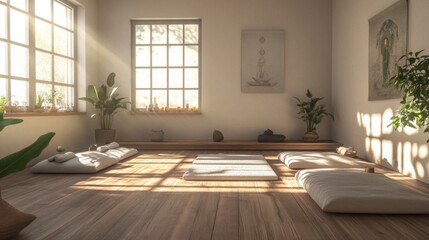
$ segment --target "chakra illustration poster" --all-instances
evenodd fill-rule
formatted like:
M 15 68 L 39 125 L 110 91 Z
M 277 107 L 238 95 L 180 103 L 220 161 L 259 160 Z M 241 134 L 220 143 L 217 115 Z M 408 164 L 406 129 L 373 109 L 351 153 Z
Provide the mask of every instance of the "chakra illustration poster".
M 398 63 L 399 58 L 406 53 L 407 49 L 407 0 L 401 0 L 391 6 L 370 19 L 369 22 L 369 91 L 368 101 L 401 98 L 401 93 L 395 89 L 393 85 L 389 85 L 389 80 L 396 72 L 397 64 L 403 64 L 405 62 Z
M 284 30 L 266 30 L 262 31 L 258 30 L 244 30 L 242 33 L 242 58 L 241 81 L 241 91 L 248 93 L 280 93 L 284 91 Z

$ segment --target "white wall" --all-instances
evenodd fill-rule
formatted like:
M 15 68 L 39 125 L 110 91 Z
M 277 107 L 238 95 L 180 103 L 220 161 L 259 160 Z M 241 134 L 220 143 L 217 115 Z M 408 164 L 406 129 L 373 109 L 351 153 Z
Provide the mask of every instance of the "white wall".
M 405 174 L 429 183 L 429 161 L 427 140 L 429 135 L 412 129 L 406 129 L 399 131 L 393 131 L 392 127 L 387 127 L 394 110 L 398 108 L 400 99 L 377 101 L 368 101 L 368 20 L 381 11 L 396 2 L 396 0 L 333 0 L 332 9 L 332 29 L 333 33 L 332 42 L 332 104 L 336 119 L 333 125 L 333 138 L 347 146 L 353 146 L 358 150 L 358 154 L 375 162 L 394 168 Z M 422 49 L 429 49 L 429 31 L 428 24 L 429 0 L 410 0 L 409 7 L 409 51 L 416 51 Z
M 120 140 L 148 140 L 150 129 L 163 129 L 167 139 L 211 139 L 213 130 L 218 129 L 224 133 L 226 139 L 254 139 L 267 128 L 271 128 L 274 132 L 285 134 L 288 139 L 300 138 L 305 131 L 305 124 L 296 118 L 296 108 L 293 96 L 303 97 L 307 88 L 311 89 L 316 96 L 326 96 L 325 104 L 329 107 L 331 90 L 331 0 L 269 0 L 265 1 L 253 0 L 220 0 L 216 1 L 198 0 L 121 0 L 99 0 L 99 36 L 100 44 L 99 79 L 104 81 L 110 71 L 116 72 L 121 93 L 127 96 L 131 95 L 130 19 L 137 18 L 202 18 L 202 115 L 135 115 L 124 112 L 118 115 L 114 127 Z M 281 94 L 249 94 L 241 93 L 240 86 L 241 51 L 241 33 L 242 29 L 283 29 L 285 33 L 285 92 Z M 319 134 L 325 139 L 330 138 L 329 119 L 319 127 Z
M 88 125 L 88 116 L 80 114 L 81 115 L 59 116 L 35 116 L 29 117 L 11 116 L 15 118 L 20 118 L 24 120 L 22 124 L 6 127 L 0 134 L 0 158 L 19 150 L 31 144 L 41 135 L 48 132 L 55 132 L 56 134 L 50 144 L 36 161 L 54 154 L 57 146 L 61 145 L 72 151 L 85 149 L 89 146 L 91 139 L 90 129 Z M 79 22 L 79 29 L 84 31 L 79 31 L 78 38 L 79 52 L 78 56 L 80 63 L 78 67 L 78 75 L 80 83 L 79 87 L 85 89 L 87 80 L 96 79 L 97 73 L 97 45 L 96 36 L 97 14 L 97 6 L 95 1 L 87 0 L 79 0 L 78 4 Z

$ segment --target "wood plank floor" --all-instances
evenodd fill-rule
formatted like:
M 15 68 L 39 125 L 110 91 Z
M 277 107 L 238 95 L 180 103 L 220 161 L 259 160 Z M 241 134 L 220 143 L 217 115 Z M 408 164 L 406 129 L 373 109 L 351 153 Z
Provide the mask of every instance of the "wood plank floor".
M 28 171 L 13 174 L 1 180 L 3 197 L 20 210 L 37 215 L 37 219 L 20 233 L 15 239 L 171 239 L 179 240 L 192 239 L 200 240 L 215 239 L 336 239 L 429 239 L 429 215 L 379 215 L 357 214 L 331 214 L 322 212 L 303 189 L 298 186 L 294 178 L 295 171 L 290 170 L 275 157 L 279 152 L 273 151 L 244 152 L 248 154 L 263 154 L 280 178 L 278 181 L 183 181 L 182 175 L 199 153 L 213 153 L 198 151 L 144 151 L 137 156 L 96 174 L 32 174 Z M 425 184 L 412 180 L 397 173 L 389 172 L 388 176 L 429 193 L 429 187 Z

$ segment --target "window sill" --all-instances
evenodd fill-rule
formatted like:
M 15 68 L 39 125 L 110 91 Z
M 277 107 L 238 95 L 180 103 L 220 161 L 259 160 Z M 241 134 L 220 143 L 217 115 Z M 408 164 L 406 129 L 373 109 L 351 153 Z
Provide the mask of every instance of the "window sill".
M 202 113 L 201 111 L 195 112 L 151 112 L 141 111 L 135 110 L 137 111 L 131 111 L 130 114 L 135 115 L 158 115 L 156 116 L 163 115 L 202 115 Z
M 63 116 L 82 115 L 86 115 L 86 112 L 40 112 L 42 113 L 34 112 L 12 112 L 10 113 L 5 113 L 4 116 L 7 117 L 24 117 L 43 116 Z

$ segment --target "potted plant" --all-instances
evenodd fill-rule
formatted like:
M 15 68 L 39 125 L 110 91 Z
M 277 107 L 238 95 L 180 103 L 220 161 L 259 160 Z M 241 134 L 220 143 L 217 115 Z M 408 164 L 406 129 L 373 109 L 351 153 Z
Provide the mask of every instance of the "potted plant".
M 429 132 L 429 55 L 420 55 L 425 50 L 422 50 L 414 53 L 410 52 L 402 56 L 399 60 L 400 61 L 406 57 L 405 65 L 397 67 L 397 73 L 388 81 L 404 94 L 400 103 L 402 104 L 391 119 L 391 124 L 395 130 L 401 127 L 405 127 L 407 126 L 412 128 L 423 127 L 425 133 Z
M 46 96 L 44 95 L 47 95 L 43 93 L 39 93 L 36 98 L 36 102 L 34 107 L 34 111 L 37 112 L 43 112 L 45 111 L 43 105 L 44 104 L 46 100 Z
M 54 137 L 55 133 L 51 132 L 41 136 L 31 145 L 19 151 L 4 157 L 0 159 L 0 179 L 12 173 L 24 170 L 28 162 L 40 155 L 44 148 L 46 148 L 53 137 Z M 18 233 L 36 218 L 34 215 L 21 212 L 9 204 L 1 198 L 1 190 L 0 193 L 0 216 L 2 216 L 0 223 L 0 239 L 9 239 Z M 4 112 L 0 110 L 0 132 L 7 126 L 20 123 L 24 120 L 20 119 L 3 119 Z
M 4 112 L 6 107 L 7 102 L 7 98 L 4 96 L 0 96 L 0 112 Z
M 60 93 L 56 90 L 51 90 L 51 92 L 46 94 L 45 97 L 45 98 L 50 104 L 50 112 L 58 112 L 58 109 L 56 105 L 57 101 L 61 101 L 62 98 Z
M 97 88 L 97 87 L 93 85 L 89 85 L 87 91 L 87 96 L 79 98 L 79 100 L 83 100 L 88 102 L 92 104 L 96 109 L 97 113 L 92 115 L 91 117 L 98 116 L 100 123 L 100 129 L 95 129 L 95 134 L 96 144 L 100 145 L 115 141 L 115 131 L 112 127 L 114 117 L 118 110 L 123 109 L 127 109 L 127 104 L 130 104 L 130 101 L 126 101 L 124 97 L 119 97 L 119 93 L 117 93 L 118 87 L 112 87 L 115 83 L 115 78 L 116 74 L 112 71 L 107 78 L 106 83 Z
M 294 97 L 297 101 L 296 107 L 297 106 L 299 107 L 298 118 L 306 122 L 307 130 L 303 137 L 303 141 L 308 142 L 313 142 L 317 141 L 318 137 L 316 130 L 317 125 L 320 124 L 324 116 L 327 116 L 334 119 L 333 115 L 327 112 L 324 105 L 318 104 L 318 102 L 325 98 L 313 97 L 313 95 L 308 88 L 305 96 L 309 99 L 307 101 Z

